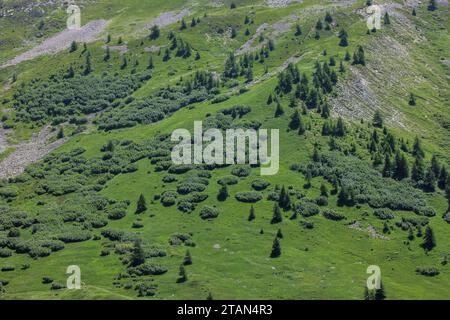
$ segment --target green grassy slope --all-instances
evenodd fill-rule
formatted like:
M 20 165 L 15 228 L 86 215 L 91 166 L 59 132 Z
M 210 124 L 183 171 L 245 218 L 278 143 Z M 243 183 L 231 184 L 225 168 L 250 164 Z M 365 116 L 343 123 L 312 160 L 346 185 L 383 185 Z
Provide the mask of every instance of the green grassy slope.
M 220 186 L 216 181 L 231 174 L 232 167 L 214 169 L 205 193 L 209 197 L 190 214 L 179 211 L 177 205 L 166 207 L 153 197 L 176 188 L 177 183 L 162 182 L 167 172 L 158 172 L 147 158 L 138 161 L 136 172 L 115 175 L 98 194 L 110 199 L 131 201 L 126 216 L 119 220 L 109 220 L 106 227 L 89 230 L 94 237 L 107 229 L 125 230 L 137 235 L 146 245 L 158 247 L 166 252 L 165 257 L 147 258 L 149 262 L 166 267 L 168 271 L 161 275 L 117 279 L 117 275 L 125 272 L 126 266 L 119 260 L 125 256 L 115 252 L 114 245 L 124 245 L 104 239 L 65 244 L 65 249 L 37 259 L 13 252 L 11 257 L 0 258 L 0 267 L 15 266 L 15 271 L 0 272 L 0 280 L 9 280 L 2 299 L 138 299 L 134 285 L 143 282 L 155 285 L 155 295 L 147 299 L 205 299 L 210 291 L 215 299 L 362 299 L 368 265 L 380 265 L 388 299 L 449 299 L 450 269 L 440 261 L 449 254 L 448 225 L 442 218 L 448 206 L 442 190 L 431 193 L 418 192 L 438 214 L 428 219 L 436 238 L 437 248 L 426 254 L 420 246 L 422 238 L 407 241 L 408 232 L 394 225 L 404 217 L 419 217 L 411 211 L 396 211 L 388 239 L 375 238 L 366 228 L 372 226 L 378 234 L 383 234 L 383 222 L 372 215 L 374 210 L 366 204 L 342 207 L 337 205 L 337 195 L 330 195 L 328 207 L 346 216 L 345 220 L 337 222 L 325 219 L 322 214 L 307 218 L 288 219 L 294 211 L 283 212 L 283 223 L 271 224 L 274 202 L 265 200 L 275 185 L 290 187 L 310 199 L 318 198 L 322 182 L 331 190 L 332 186 L 321 177 L 312 178 L 312 187 L 305 188 L 306 176 L 289 168 L 293 164 L 310 162 L 315 144 L 326 154 L 330 138 L 320 135 L 324 120 L 313 109 L 302 119 L 312 126 L 303 137 L 287 129 L 293 109 L 289 107 L 289 94 L 279 98 L 286 114 L 274 119 L 275 104 L 267 105 L 267 97 L 277 86 L 277 74 L 264 79 L 265 65 L 255 62 L 254 79 L 263 79 L 240 93 L 232 88 L 221 88 L 221 93 L 232 97 L 215 105 L 209 100 L 179 110 L 160 122 L 105 132 L 90 124 L 84 134 L 75 135 L 53 154 L 60 154 L 81 147 L 85 149 L 83 156 L 90 159 L 102 156 L 101 148 L 112 140 L 131 140 L 140 144 L 160 134 L 169 134 L 177 128 L 193 128 L 193 122 L 214 116 L 218 111 L 238 105 L 250 106 L 251 110 L 241 121 L 259 121 L 264 128 L 280 129 L 280 171 L 278 175 L 262 178 L 272 184 L 263 193 L 264 199 L 255 204 L 256 220 L 248 222 L 250 204 L 239 203 L 234 197 L 237 192 L 252 190 L 251 182 L 259 177 L 259 169 L 253 168 L 251 175 L 228 187 L 229 197 L 224 203 L 216 200 Z M 115 43 L 121 35 L 129 50 L 126 55 L 131 63 L 138 59 L 137 72 L 145 72 L 150 54 L 144 51 L 144 47 L 168 45 L 167 35 L 173 31 L 201 55 L 201 60 L 174 58 L 165 63 L 158 53 L 151 54 L 155 63 L 154 76 L 131 95 L 137 100 L 143 99 L 202 68 L 222 74 L 224 61 L 231 50 L 236 50 L 248 40 L 243 22 L 246 15 L 254 17 L 254 24 L 248 26 L 251 36 L 262 23 L 274 24 L 296 13 L 304 35 L 296 37 L 293 23 L 290 30 L 277 36 L 275 49 L 265 61 L 269 72 L 274 72 L 293 56 L 301 57 L 297 65 L 301 72 L 311 75 L 317 60 L 324 62 L 335 55 L 338 66 L 347 49 L 352 55 L 358 44 L 363 44 L 366 50 L 367 66 L 352 66 L 346 61 L 346 72 L 339 75 L 338 87 L 328 97 L 339 99 L 341 84 L 350 83 L 353 75 L 358 72 L 390 106 L 382 109 L 390 131 L 412 144 L 416 135 L 422 136 L 427 164 L 432 154 L 438 154 L 441 163 L 449 164 L 448 131 L 442 125 L 448 118 L 448 85 L 442 81 L 448 74 L 448 70 L 439 59 L 449 50 L 445 35 L 448 31 L 448 7 L 432 13 L 421 7 L 412 23 L 426 32 L 427 44 L 407 47 L 413 60 L 407 67 L 407 76 L 419 75 L 424 79 L 413 86 L 397 84 L 384 87 L 380 79 L 389 78 L 387 73 L 375 77 L 370 71 L 380 54 L 394 59 L 395 54 L 385 48 L 381 49 L 375 44 L 398 35 L 393 28 L 399 22 L 391 15 L 392 25 L 367 36 L 365 22 L 354 10 L 363 6 L 362 0 L 352 6 L 334 8 L 327 2 L 308 1 L 285 8 L 270 8 L 251 1 L 235 1 L 237 8 L 205 6 L 206 1 L 126 1 L 102 2 L 88 5 L 84 19 L 112 19 L 108 29 Z M 83 70 L 84 58 L 79 48 L 75 53 L 62 52 L 53 57 L 43 57 L 6 69 L 0 77 L 5 84 L 14 72 L 18 74 L 18 82 L 2 94 L 2 98 L 12 99 L 20 83 L 66 70 L 70 64 L 78 71 Z M 11 181 L 18 189 L 18 195 L 12 199 L 0 198 L 0 203 L 27 212 L 32 218 L 75 197 L 72 193 L 59 196 L 33 193 L 40 181 L 34 179 Z M 349 131 L 345 138 L 337 138 L 342 150 L 349 150 L 353 143 L 364 166 L 372 166 L 365 138 L 371 134 L 372 104 L 361 106 L 365 121 L 362 125 L 357 117 L 346 123 Z M 186 21 L 200 17 L 200 25 L 180 31 L 178 23 L 162 29 L 160 38 L 153 41 L 142 38 L 141 26 L 164 11 L 179 11 L 187 5 L 192 10 Z M 120 77 L 130 73 L 131 67 L 120 69 L 121 57 L 113 50 L 111 60 L 104 62 L 104 41 L 88 44 L 96 76 L 106 72 L 115 73 Z M 50 284 L 42 284 L 42 277 L 51 276 L 56 282 L 65 284 L 67 265 L 81 266 L 83 290 L 50 290 Z M 322 32 L 319 40 L 314 39 L 314 24 L 329 10 L 339 25 Z M 13 111 L 7 121 L 14 124 L 17 138 L 25 137 L 39 129 L 42 124 L 17 122 Z M 177 284 L 178 269 L 188 248 L 194 263 L 186 267 L 189 281 Z M 195 247 L 169 245 L 169 239 L 176 233 L 191 233 Z M 204 205 L 215 206 L 221 211 L 219 217 L 210 221 L 201 220 L 198 213 Z M 282 230 L 282 256 L 270 259 L 270 250 L 278 229 Z M 135 215 L 136 201 L 141 193 L 147 198 L 148 210 L 142 214 Z M 350 47 L 339 47 L 337 33 L 343 26 L 349 34 Z M 417 267 L 435 267 L 441 272 L 438 276 L 428 277 L 415 273 Z M 392 108 L 402 113 L 406 127 L 389 121 Z M 232 26 L 238 30 L 238 36 L 233 39 L 213 31 Z M 417 106 L 412 108 L 406 103 L 409 91 L 418 96 Z M 20 239 L 32 239 L 31 228 L 22 228 Z M 396 60 L 388 60 L 380 71 L 386 73 Z M 314 229 L 303 228 L 298 221 L 314 222 Z M 350 229 L 353 220 L 360 222 L 362 230 Z M 131 228 L 137 220 L 144 224 L 141 229 Z M 100 256 L 100 252 L 108 248 L 112 251 L 108 256 Z M 0 229 L 0 241 L 9 231 Z M 238 89 L 246 86 L 241 77 Z M 11 103 L 5 103 L 2 108 L 11 109 Z M 29 264 L 29 269 L 21 270 L 22 264 Z M 178 180 L 185 179 L 186 175 L 177 175 Z M 292 195 L 292 203 L 301 202 Z

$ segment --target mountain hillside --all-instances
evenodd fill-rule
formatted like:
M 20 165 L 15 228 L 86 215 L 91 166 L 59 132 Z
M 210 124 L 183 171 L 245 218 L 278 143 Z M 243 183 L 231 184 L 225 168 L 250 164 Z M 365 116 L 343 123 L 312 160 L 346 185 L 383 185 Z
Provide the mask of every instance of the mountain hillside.
M 56 1 L 0 1 L 0 209 L 0 299 L 450 299 L 450 219 L 449 6 L 447 1 L 372 1 L 381 9 L 381 28 L 368 29 L 368 1 L 226 0 L 137 0 L 77 1 L 81 14 L 81 30 L 67 30 L 67 4 Z M 175 164 L 171 158 L 171 134 L 178 129 L 194 130 L 194 121 L 202 121 L 204 130 L 215 127 L 225 134 L 227 129 L 279 129 L 279 173 L 262 177 L 261 165 Z M 368 266 L 380 266 L 383 289 L 367 290 Z M 81 290 L 66 288 L 67 267 L 75 265 L 81 269 Z

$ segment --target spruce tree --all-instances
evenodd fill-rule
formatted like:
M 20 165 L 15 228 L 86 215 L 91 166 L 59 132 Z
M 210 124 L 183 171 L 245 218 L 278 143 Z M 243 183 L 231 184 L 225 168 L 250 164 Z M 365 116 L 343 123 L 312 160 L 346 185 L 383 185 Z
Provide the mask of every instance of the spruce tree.
M 138 214 L 139 214 L 147 210 L 146 200 L 143 194 L 142 193 L 139 197 L 137 204 L 137 207 L 135 213 Z
M 135 240 L 133 246 L 130 262 L 130 265 L 134 267 L 138 266 L 144 263 L 145 261 L 145 253 L 142 247 L 141 242 L 140 240 Z
M 152 25 L 151 31 L 149 37 L 151 40 L 155 40 L 159 38 L 160 36 L 160 31 L 159 26 L 155 25 L 153 27 Z
M 255 215 L 255 211 L 253 206 L 251 206 L 248 218 L 248 221 L 252 221 L 256 218 Z
M 75 72 L 72 65 L 70 65 L 67 72 L 66 77 L 67 78 L 73 78 L 75 74 Z
M 91 64 L 90 55 L 87 55 L 86 57 L 86 61 L 85 68 L 83 74 L 86 75 L 90 74 L 92 71 L 92 66 Z
M 64 131 L 62 127 L 61 127 L 58 132 L 57 137 L 57 139 L 61 139 L 64 138 L 65 134 L 64 136 Z
M 299 26 L 297 23 L 296 28 L 295 36 L 299 36 L 302 35 L 302 31 L 300 25 Z
M 417 137 L 416 137 L 414 142 L 412 154 L 416 157 L 419 157 L 424 158 L 425 154 L 422 148 L 420 139 Z
M 424 180 L 423 186 L 423 190 L 427 192 L 433 192 L 435 191 L 436 179 L 435 175 L 432 169 L 432 167 L 429 167 L 425 175 Z
M 374 127 L 381 128 L 383 127 L 383 119 L 381 115 L 380 111 L 377 110 L 374 114 L 372 123 Z
M 441 168 L 440 174 L 438 180 L 438 187 L 443 190 L 444 190 L 448 182 L 449 184 L 449 175 L 445 166 Z
M 291 117 L 291 120 L 289 124 L 289 128 L 292 130 L 295 130 L 299 128 L 300 120 L 300 116 L 298 110 L 295 110 L 295 111 Z
M 423 180 L 425 176 L 425 172 L 423 160 L 421 157 L 416 157 L 415 161 L 412 168 L 411 175 L 411 179 L 417 183 L 423 181 Z
M 320 187 L 320 192 L 321 196 L 326 197 L 330 196 L 329 195 L 328 190 L 325 184 L 322 183 Z
M 280 208 L 277 202 L 274 206 L 273 212 L 273 216 L 271 220 L 271 224 L 276 224 L 282 222 L 282 216 Z
M 107 46 L 105 51 L 105 55 L 103 60 L 105 61 L 105 62 L 109 60 L 111 56 L 110 51 L 110 50 L 109 46 Z
M 187 28 L 187 27 L 186 23 L 184 19 L 181 20 L 180 30 L 183 30 Z
M 229 195 L 226 183 L 220 188 L 217 198 L 220 201 L 225 201 L 229 196 Z
M 181 266 L 180 264 L 179 271 L 179 276 L 177 280 L 177 283 L 182 283 L 187 281 L 187 273 L 185 268 L 183 264 Z
M 436 242 L 432 228 L 429 226 L 427 226 L 425 232 L 423 240 L 422 247 L 427 252 L 431 251 L 436 245 Z
M 394 177 L 398 180 L 402 180 L 408 177 L 409 176 L 409 172 L 408 163 L 404 155 L 399 152 L 398 151 L 396 155 L 395 162 Z
M 411 92 L 408 103 L 411 106 L 415 106 L 416 104 L 416 99 L 414 94 L 412 93 Z
M 192 265 L 193 261 L 192 263 L 192 258 L 189 250 L 187 250 L 183 261 L 183 265 Z
M 73 52 L 77 51 L 78 47 L 77 43 L 74 41 L 73 40 L 70 46 L 69 51 L 69 52 Z
M 151 57 L 150 55 L 147 67 L 147 69 L 152 70 L 150 69 L 154 69 L 154 64 L 152 55 Z
M 299 117 L 299 121 L 298 134 L 300 135 L 304 135 L 306 131 L 306 127 L 305 125 L 302 117 Z
M 441 169 L 441 168 L 437 159 L 436 155 L 433 155 L 431 161 L 431 168 L 435 176 L 435 177 L 439 177 Z
M 389 25 L 390 23 L 390 18 L 388 12 L 386 12 L 383 18 L 384 23 L 385 25 Z
M 278 239 L 283 239 L 283 235 L 281 229 L 278 229 L 276 236 Z
M 273 242 L 272 249 L 270 257 L 272 258 L 276 258 L 280 256 L 281 254 L 281 246 L 278 237 L 275 237 L 274 241 Z
M 171 56 L 170 54 L 170 50 L 166 48 L 165 52 L 164 53 L 163 59 L 161 59 L 165 62 L 168 62 L 166 61 L 170 60 Z
M 276 105 L 275 115 L 273 116 L 278 117 L 279 117 L 283 115 L 284 113 L 284 111 L 279 101 L 277 101 L 277 107 Z
M 437 5 L 435 0 L 430 0 L 428 5 L 427 7 L 428 11 L 433 11 L 437 10 Z

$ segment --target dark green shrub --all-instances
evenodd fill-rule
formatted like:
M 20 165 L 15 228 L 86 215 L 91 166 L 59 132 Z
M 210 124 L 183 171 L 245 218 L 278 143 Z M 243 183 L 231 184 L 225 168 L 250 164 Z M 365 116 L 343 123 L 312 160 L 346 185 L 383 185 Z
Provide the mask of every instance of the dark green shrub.
M 263 197 L 262 197 L 261 193 L 254 191 L 249 191 L 247 192 L 238 192 L 235 196 L 236 199 L 241 202 L 250 203 L 254 203 L 259 201 L 262 200 Z
M 209 206 L 205 206 L 201 209 L 200 213 L 200 217 L 205 220 L 208 219 L 213 219 L 218 217 L 219 213 L 219 211 L 215 208 Z
M 221 185 L 234 185 L 238 183 L 238 179 L 234 176 L 226 176 L 217 181 Z
M 261 191 L 266 189 L 270 184 L 269 182 L 261 179 L 257 179 L 252 182 L 252 188 L 256 190 L 257 191 Z
M 338 221 L 342 220 L 346 218 L 345 216 L 331 209 L 328 209 L 324 210 L 323 213 L 322 213 L 324 217 L 330 220 L 337 221 Z
M 388 209 L 375 209 L 373 213 L 375 217 L 376 217 L 381 220 L 385 220 L 394 219 L 395 217 L 392 211 Z

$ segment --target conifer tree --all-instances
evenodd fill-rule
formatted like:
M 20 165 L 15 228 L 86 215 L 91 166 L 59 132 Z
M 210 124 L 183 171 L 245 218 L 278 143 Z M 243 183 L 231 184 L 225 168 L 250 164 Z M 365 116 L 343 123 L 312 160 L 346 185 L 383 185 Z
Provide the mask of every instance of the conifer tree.
M 276 105 L 275 115 L 273 116 L 278 117 L 279 117 L 283 115 L 284 113 L 284 111 L 279 101 L 277 101 L 277 107 Z
M 281 229 L 278 229 L 276 236 L 278 239 L 283 239 L 283 235 Z
M 428 5 L 427 7 L 428 11 L 433 11 L 437 10 L 437 7 L 436 0 L 430 0 Z
M 382 173 L 383 177 L 392 177 L 393 173 L 391 160 L 389 154 L 386 154 L 385 156 L 384 167 Z
M 423 239 L 422 248 L 427 252 L 431 251 L 436 245 L 436 242 L 432 228 L 429 226 L 427 226 L 425 232 Z
M 75 72 L 72 65 L 70 65 L 67 72 L 66 77 L 67 78 L 73 78 L 75 74 Z
M 450 182 L 449 179 L 449 175 L 445 166 L 441 168 L 440 174 L 438 180 L 438 187 L 443 190 L 445 190 L 446 185 Z
M 416 99 L 414 94 L 412 93 L 411 92 L 408 103 L 411 106 L 415 106 L 416 104 Z
M 384 23 L 385 25 L 389 25 L 390 23 L 390 18 L 388 12 L 386 12 L 383 18 Z
M 180 30 L 183 30 L 187 28 L 187 27 L 186 23 L 184 19 L 181 20 Z
M 189 250 L 187 250 L 183 261 L 183 265 L 192 265 L 192 258 Z
M 381 128 L 383 127 L 383 119 L 381 115 L 380 111 L 377 110 L 374 114 L 372 123 L 374 127 Z
M 305 125 L 302 117 L 299 117 L 299 122 L 298 133 L 299 135 L 303 135 L 306 131 L 306 127 Z
M 339 68 L 339 72 L 344 73 L 345 72 L 345 68 L 342 59 L 340 62 Z
M 163 61 L 166 62 L 169 60 L 170 60 L 171 56 L 170 54 L 170 50 L 166 48 L 165 53 L 164 51 Z
M 137 204 L 137 208 L 135 213 L 138 214 L 139 214 L 147 210 L 146 200 L 143 194 L 142 193 L 139 197 Z
M 248 218 L 248 221 L 252 221 L 256 218 L 255 213 L 254 207 L 252 206 L 251 206 Z
M 273 215 L 271 222 L 271 224 L 276 224 L 282 222 L 282 216 L 280 208 L 277 202 L 274 206 Z
M 441 168 L 437 159 L 436 155 L 433 155 L 431 161 L 431 168 L 435 176 L 435 177 L 439 177 L 441 169 Z
M 296 29 L 295 36 L 299 36 L 303 34 L 302 33 L 301 26 L 297 24 L 296 27 Z
M 147 67 L 147 69 L 152 70 L 150 69 L 154 69 L 154 66 L 153 57 L 150 55 Z
M 420 139 L 417 137 L 416 137 L 414 142 L 412 154 L 414 155 L 412 156 L 424 158 L 425 154 L 422 148 Z
M 396 155 L 395 162 L 394 177 L 398 180 L 402 180 L 408 177 L 409 176 L 409 172 L 408 163 L 404 155 L 399 152 L 398 151 Z
M 180 264 L 179 271 L 179 276 L 177 280 L 177 283 L 181 283 L 186 282 L 188 278 L 187 277 L 187 273 L 185 268 L 183 264 L 181 266 Z
M 70 46 L 69 51 L 69 52 L 73 52 L 77 51 L 78 47 L 78 44 L 74 41 L 73 40 Z
M 298 110 L 295 110 L 292 116 L 291 115 L 291 120 L 289 124 L 289 128 L 292 130 L 295 130 L 299 128 L 300 120 L 300 116 Z
M 142 247 L 141 242 L 140 240 L 135 240 L 132 251 L 130 265 L 134 267 L 138 266 L 144 263 L 145 261 L 145 253 Z
M 228 189 L 227 191 L 227 186 L 225 183 L 220 189 L 217 198 L 220 201 L 225 201 L 229 196 Z
M 127 60 L 126 56 L 123 56 L 122 61 L 122 63 L 120 67 L 122 70 L 126 68 L 127 68 L 128 64 L 128 60 Z
M 109 45 L 108 47 L 107 45 L 105 52 L 104 60 L 105 62 L 109 60 L 111 56 L 110 51 Z
M 435 175 L 433 171 L 432 167 L 429 167 L 425 175 L 423 186 L 423 190 L 427 192 L 433 192 L 435 191 L 436 179 Z
M 90 57 L 90 55 L 87 55 L 86 57 L 86 61 L 85 68 L 83 73 L 85 74 L 83 75 L 87 75 L 91 73 L 92 71 L 92 67 Z
M 411 179 L 417 183 L 423 181 L 425 174 L 425 172 L 423 160 L 421 157 L 416 157 L 412 168 L 411 175 Z
M 151 31 L 149 37 L 151 40 L 155 40 L 159 38 L 160 36 L 160 30 L 158 25 L 154 25 L 153 27 L 152 25 Z
M 328 190 L 325 184 L 322 183 L 320 187 L 320 192 L 321 196 L 326 197 L 330 196 L 329 195 Z
M 272 258 L 276 258 L 280 256 L 281 254 L 281 246 L 278 237 L 275 237 L 274 241 L 273 242 L 272 249 L 270 257 Z

